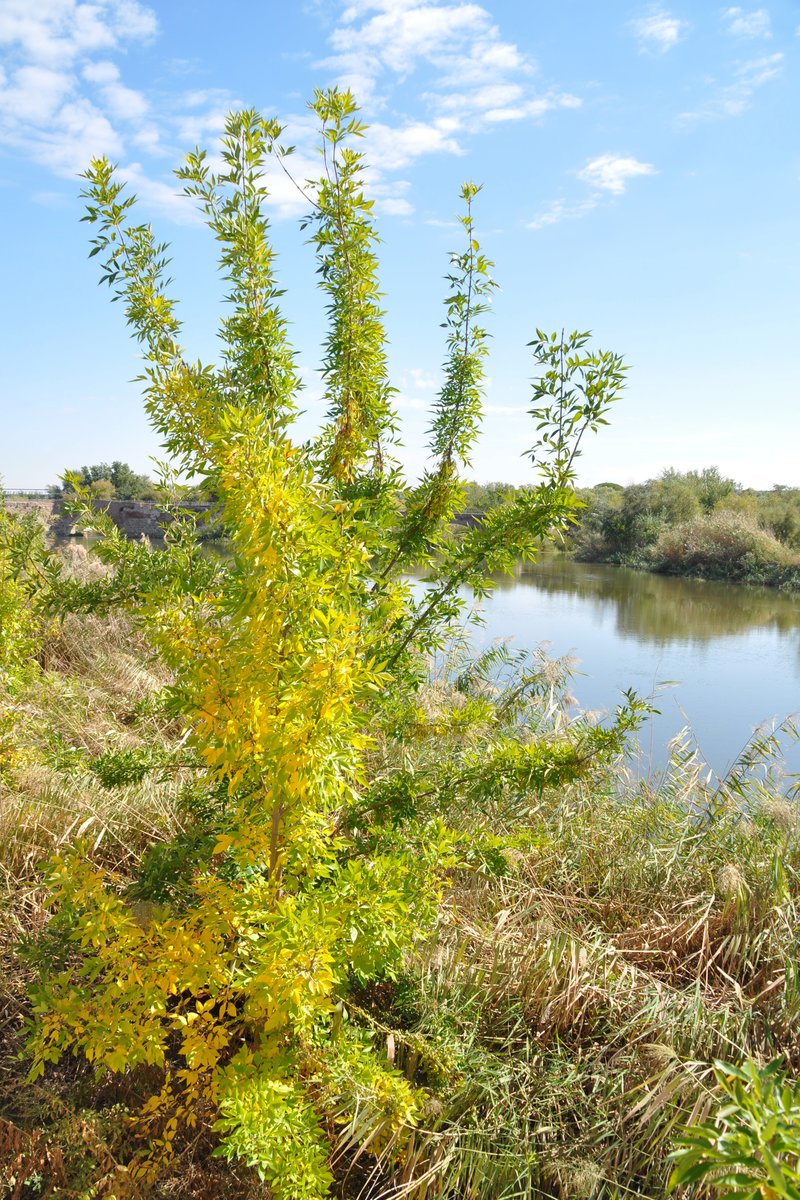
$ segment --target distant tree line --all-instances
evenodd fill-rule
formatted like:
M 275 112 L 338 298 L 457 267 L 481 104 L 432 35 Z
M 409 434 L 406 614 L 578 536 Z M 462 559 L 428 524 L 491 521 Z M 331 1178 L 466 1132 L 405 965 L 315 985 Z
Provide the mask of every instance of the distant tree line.
M 501 482 L 491 482 L 482 484 L 474 482 L 467 482 L 464 486 L 464 498 L 463 510 L 470 512 L 487 512 L 500 506 L 505 498 L 525 489 Z
M 777 483 L 771 490 L 744 489 L 733 479 L 722 475 L 716 466 L 684 473 L 670 468 L 651 480 L 626 486 L 610 481 L 577 491 L 582 507 L 566 537 L 566 548 L 582 561 L 612 562 L 661 572 L 800 587 L 800 489 Z M 488 512 L 516 489 L 511 485 L 493 482 L 465 484 L 465 508 Z
M 89 490 L 98 500 L 158 500 L 161 496 L 161 488 L 146 475 L 135 472 L 128 463 L 116 460 L 110 463 L 104 462 L 64 471 L 60 483 L 49 486 L 49 491 L 54 498 L 67 497 L 75 492 L 75 485 Z
M 572 535 L 573 547 L 580 558 L 625 562 L 644 554 L 655 560 L 674 542 L 674 533 L 680 530 L 685 538 L 689 538 L 693 530 L 710 529 L 721 522 L 731 532 L 759 532 L 776 544 L 771 547 L 777 555 L 800 551 L 800 489 L 778 484 L 770 490 L 743 489 L 735 480 L 723 476 L 715 466 L 698 471 L 681 472 L 669 468 L 654 479 L 625 487 L 612 483 L 603 483 L 579 493 L 584 506 Z
M 64 470 L 60 483 L 51 485 L 47 490 L 52 498 L 67 498 L 75 493 L 75 487 L 86 489 L 96 498 L 102 500 L 135 500 L 158 501 L 166 499 L 165 489 L 145 474 L 135 472 L 128 463 L 115 460 L 110 463 L 102 462 L 72 470 Z M 181 497 L 188 500 L 203 499 L 198 488 L 185 487 L 181 489 Z

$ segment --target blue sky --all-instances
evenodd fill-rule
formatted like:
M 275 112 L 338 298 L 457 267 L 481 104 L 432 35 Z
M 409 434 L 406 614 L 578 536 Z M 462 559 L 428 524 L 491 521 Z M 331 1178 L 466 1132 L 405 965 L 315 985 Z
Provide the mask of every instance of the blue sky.
M 534 438 L 528 408 L 532 362 L 526 346 L 536 328 L 592 328 L 599 346 L 621 352 L 630 364 L 630 384 L 607 429 L 582 459 L 582 482 L 644 480 L 668 466 L 685 469 L 714 464 L 746 485 L 800 484 L 797 460 L 800 261 L 800 3 L 734 7 L 696 0 L 666 5 L 589 0 L 360 0 L 262 1 L 0 0 L 0 186 L 4 264 L 0 468 L 7 486 L 45 485 L 67 465 L 121 458 L 146 471 L 158 448 L 138 402 L 138 352 L 88 257 L 77 174 L 94 154 L 109 155 L 141 199 L 141 212 L 173 246 L 173 273 L 191 353 L 213 359 L 220 292 L 211 238 L 180 195 L 170 171 L 197 142 L 212 148 L 228 110 L 244 104 L 281 118 L 297 151 L 291 167 L 301 181 L 318 172 L 307 102 L 315 86 L 352 85 L 371 127 L 365 142 L 378 211 L 391 366 L 403 423 L 403 457 L 412 475 L 421 469 L 428 407 L 440 378 L 442 277 L 459 236 L 453 220 L 462 179 L 484 182 L 476 214 L 482 243 L 497 265 L 486 419 L 470 476 L 522 483 L 531 476 L 522 453 Z M 287 312 L 305 379 L 303 432 L 312 430 L 322 408 L 317 371 L 325 322 L 311 252 L 297 223 L 304 205 L 287 180 L 277 178 L 270 207 Z

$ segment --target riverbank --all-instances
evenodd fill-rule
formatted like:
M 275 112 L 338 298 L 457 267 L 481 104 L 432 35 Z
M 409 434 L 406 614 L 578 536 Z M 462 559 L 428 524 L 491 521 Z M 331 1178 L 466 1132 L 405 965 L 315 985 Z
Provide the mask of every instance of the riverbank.
M 657 478 L 624 487 L 611 481 L 578 490 L 579 505 L 573 525 L 566 531 L 564 547 L 578 562 L 615 564 L 661 574 L 763 586 L 791 592 L 800 591 L 800 489 L 778 485 L 767 491 L 742 488 L 714 467 L 682 473 L 668 468 Z M 468 505 L 490 511 L 515 489 L 501 484 L 467 484 L 465 494 Z
M 567 544 L 577 561 L 610 563 L 658 573 L 777 588 L 788 591 L 800 591 L 800 553 L 793 545 L 780 539 L 760 522 L 756 514 L 722 506 L 672 524 L 663 513 L 657 518 L 652 513 L 626 525 L 625 518 L 625 493 L 609 509 L 606 497 L 600 501 L 589 500 L 568 540 Z
M 575 553 L 572 557 L 574 561 L 587 564 L 600 564 L 623 567 L 652 574 L 754 587 L 767 587 L 791 593 L 800 593 L 800 562 L 789 565 L 778 563 L 745 564 L 739 569 L 730 572 L 710 561 L 688 562 L 667 562 L 653 559 L 646 555 L 600 555 L 590 556 L 585 553 Z
M 166 530 L 173 517 L 169 510 L 156 502 L 148 500 L 92 500 L 95 513 L 109 517 L 115 526 L 129 539 L 145 538 L 157 542 L 164 541 Z M 57 542 L 83 538 L 85 519 L 75 514 L 65 499 L 19 498 L 4 499 L 4 510 L 14 518 L 23 518 L 35 514 L 47 529 L 50 536 Z M 197 521 L 197 535 L 202 540 L 216 540 L 222 538 L 224 532 L 217 518 L 217 506 L 207 502 L 188 501 L 181 504 L 181 511 L 191 513 Z

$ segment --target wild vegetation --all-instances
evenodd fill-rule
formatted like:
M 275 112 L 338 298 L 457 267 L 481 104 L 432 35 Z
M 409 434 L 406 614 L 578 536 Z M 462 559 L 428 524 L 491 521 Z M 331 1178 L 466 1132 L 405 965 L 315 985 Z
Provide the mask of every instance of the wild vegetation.
M 668 468 L 657 478 L 624 487 L 612 481 L 577 490 L 579 505 L 563 546 L 580 561 L 609 562 L 663 573 L 753 583 L 792 589 L 800 588 L 800 489 L 779 485 L 767 491 L 742 488 L 714 467 L 682 473 Z M 490 511 L 520 489 L 500 483 L 468 483 L 464 491 L 467 510 Z
M 800 587 L 800 489 L 778 487 L 766 492 L 739 488 L 732 479 L 724 478 L 715 467 L 696 472 L 665 471 L 656 479 L 624 488 L 606 483 L 580 493 L 584 506 L 568 544 L 580 560 L 615 562 L 670 574 L 679 574 L 792 588 Z
M 95 500 L 139 500 L 159 503 L 168 502 L 173 494 L 173 488 L 145 474 L 135 472 L 128 463 L 115 460 L 111 463 L 103 462 L 75 469 L 66 469 L 57 484 L 51 484 L 48 488 L 49 495 L 56 499 L 73 500 L 80 492 L 85 492 Z M 185 501 L 199 500 L 209 498 L 195 486 L 183 484 L 180 490 L 181 498 Z
M 198 149 L 177 172 L 216 236 L 230 290 L 219 364 L 187 363 L 164 275 L 165 254 L 104 159 L 87 172 L 87 215 L 97 230 L 93 247 L 145 353 L 144 406 L 178 472 L 199 479 L 221 504 L 231 548 L 224 560 L 201 552 L 192 515 L 173 502 L 165 551 L 124 540 L 76 480 L 86 519 L 102 536 L 92 551 L 52 552 L 35 520 L 0 512 L 0 779 L 4 851 L 0 1171 L 10 1197 L 423 1197 L 482 1198 L 663 1196 L 670 1182 L 685 1195 L 796 1195 L 797 1143 L 793 1121 L 800 988 L 796 952 L 800 826 L 773 773 L 778 737 L 764 734 L 725 782 L 710 782 L 689 745 L 678 745 L 663 781 L 627 784 L 619 757 L 647 707 L 630 694 L 604 724 L 564 714 L 565 665 L 497 648 L 474 660 L 456 638 L 465 588 L 482 595 L 501 571 L 570 525 L 581 438 L 601 424 L 625 377 L 618 355 L 588 349 L 588 334 L 534 336 L 534 484 L 499 503 L 481 524 L 456 536 L 450 528 L 480 418 L 491 266 L 474 235 L 472 183 L 462 189 L 464 247 L 453 255 L 447 284 L 445 382 L 430 420 L 430 469 L 409 488 L 391 454 L 397 431 L 387 376 L 372 219 L 355 141 L 363 132 L 350 94 L 317 93 L 323 171 L 308 224 L 331 320 L 324 361 L 329 416 L 311 445 L 290 439 L 298 378 L 283 322 L 264 205 L 266 160 L 286 158 L 279 125 L 248 111 L 229 117 L 218 173 Z M 406 581 L 412 566 L 428 575 L 421 592 Z
M 159 500 L 163 494 L 158 485 L 147 475 L 135 472 L 128 464 L 115 459 L 111 464 L 104 462 L 71 470 L 65 470 L 60 483 L 52 485 L 49 490 L 53 498 L 74 497 L 77 489 L 85 489 L 94 498 L 100 500 Z

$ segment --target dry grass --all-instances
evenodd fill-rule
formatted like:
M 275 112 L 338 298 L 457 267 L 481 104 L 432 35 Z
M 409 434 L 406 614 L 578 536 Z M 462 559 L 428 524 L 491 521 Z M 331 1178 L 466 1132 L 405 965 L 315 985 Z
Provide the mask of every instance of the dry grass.
M 574 785 L 532 796 L 507 789 L 490 797 L 471 796 L 467 787 L 436 793 L 432 805 L 480 840 L 499 833 L 506 837 L 505 870 L 482 863 L 457 873 L 436 939 L 394 995 L 391 1016 L 380 1017 L 398 1028 L 398 1060 L 418 1079 L 433 1084 L 439 1107 L 427 1130 L 417 1132 L 403 1172 L 369 1180 L 359 1195 L 480 1200 L 498 1197 L 555 1197 L 561 1200 L 666 1196 L 667 1158 L 677 1128 L 706 1117 L 717 1102 L 711 1062 L 782 1057 L 793 1072 L 799 1069 L 800 977 L 795 949 L 800 917 L 800 827 L 797 804 L 771 781 L 769 766 L 778 741 L 762 734 L 723 785 L 709 780 L 691 746 L 678 743 L 669 772 L 658 783 L 637 785 L 603 771 Z M 420 773 L 439 770 L 430 741 L 419 737 L 412 763 Z M 450 756 L 474 751 L 461 731 L 447 735 Z M 440 694 L 430 720 L 443 725 Z
M 147 847 L 174 834 L 179 822 L 177 799 L 182 782 L 179 772 L 158 780 L 151 773 L 135 784 L 106 789 L 89 766 L 98 754 L 173 744 L 175 735 L 156 698 L 169 680 L 125 615 L 70 617 L 51 631 L 43 651 L 43 674 L 23 691 L 0 697 L 0 1080 L 0 1180 L 5 1175 L 10 1196 L 35 1197 L 48 1179 L 63 1197 L 78 1196 L 76 1171 L 81 1161 L 94 1161 L 99 1172 L 110 1155 L 108 1114 L 83 1111 L 88 1102 L 73 1068 L 52 1074 L 47 1090 L 24 1084 L 24 1063 L 19 1060 L 24 1022 L 28 1016 L 26 989 L 32 974 L 16 947 L 40 933 L 48 922 L 41 868 L 52 853 L 80 840 L 98 861 L 125 872 L 131 870 Z M 75 571 L 89 578 L 97 569 L 76 546 L 71 555 Z
M 537 663 L 528 713 L 504 703 L 519 681 L 498 689 L 479 672 L 460 693 L 439 681 L 418 696 L 411 711 L 388 720 L 370 755 L 374 776 L 414 778 L 418 817 L 427 808 L 472 838 L 474 853 L 453 876 L 436 936 L 398 984 L 384 982 L 359 1001 L 361 1018 L 391 1045 L 391 1058 L 430 1095 L 423 1129 L 414 1132 L 399 1165 L 384 1161 L 373 1171 L 340 1147 L 341 1194 L 368 1198 L 414 1196 L 421 1200 L 507 1200 L 540 1197 L 580 1200 L 665 1196 L 666 1157 L 677 1126 L 704 1117 L 714 1103 L 711 1060 L 784 1057 L 794 1071 L 799 1068 L 800 977 L 795 946 L 800 920 L 800 826 L 797 805 L 773 786 L 764 765 L 774 747 L 768 736 L 747 753 L 725 787 L 710 784 L 690 746 L 676 745 L 672 766 L 660 783 L 637 785 L 603 770 L 571 786 L 531 793 L 510 785 L 486 790 L 484 776 L 463 766 L 478 761 L 499 734 L 493 710 L 502 710 L 515 737 L 563 733 L 562 670 Z M 0 744 L 8 749 L 0 777 L 0 931 L 3 973 L 0 983 L 0 1144 L 34 1176 L 48 1176 L 64 1198 L 104 1194 L 77 1189 L 82 1154 L 96 1179 L 113 1177 L 130 1079 L 99 1085 L 69 1061 L 47 1077 L 47 1089 L 21 1086 L 20 1039 L 29 971 L 13 946 L 45 926 L 40 864 L 56 849 L 82 839 L 94 857 L 124 874 L 132 874 L 145 848 L 180 828 L 180 774 L 151 772 L 135 783 L 106 788 L 90 765 L 98 754 L 175 746 L 176 733 L 156 699 L 169 678 L 125 616 L 68 618 L 48 642 L 42 678 L 1 709 Z M 188 1160 L 158 1195 L 248 1198 L 265 1194 L 249 1172 Z M 19 1200 L 39 1194 L 26 1185 Z M 402 838 L 402 820 L 390 836 Z
M 743 513 L 722 509 L 709 514 L 699 515 L 688 521 L 663 531 L 649 553 L 661 570 L 679 573 L 705 573 L 730 579 L 744 578 L 764 567 L 785 567 L 798 565 L 798 556 L 770 532 L 760 527 L 756 519 Z
M 87 767 L 93 758 L 106 753 L 169 744 L 175 734 L 153 700 L 169 681 L 165 670 L 153 662 L 144 642 L 122 614 L 103 618 L 69 616 L 46 644 L 44 673 L 22 693 L 6 699 L 2 709 L 3 739 L 8 751 L 0 783 L 0 839 L 4 847 L 1 867 L 8 885 L 33 880 L 39 861 L 52 850 L 79 837 L 89 839 L 98 851 L 105 842 L 106 853 L 124 860 L 135 855 L 153 839 L 167 837 L 174 827 L 174 800 L 179 780 L 154 782 L 150 779 L 131 787 L 106 790 Z

